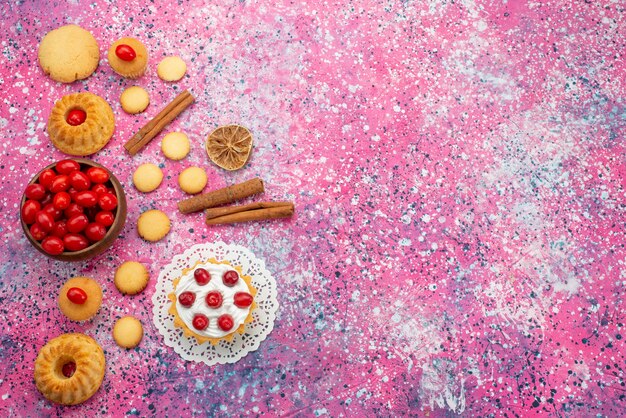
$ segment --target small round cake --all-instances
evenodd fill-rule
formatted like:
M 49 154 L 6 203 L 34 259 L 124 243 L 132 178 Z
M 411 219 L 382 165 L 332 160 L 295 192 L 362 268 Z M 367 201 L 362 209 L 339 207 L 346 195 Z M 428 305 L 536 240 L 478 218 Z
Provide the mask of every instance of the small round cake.
M 199 167 L 192 166 L 194 167 L 189 167 L 184 170 L 179 174 L 178 181 L 180 188 L 185 192 L 189 194 L 195 194 L 199 193 L 203 190 L 206 185 L 208 180 L 207 175 L 205 170 Z
M 142 213 L 137 220 L 137 231 L 140 236 L 147 241 L 156 242 L 162 239 L 169 233 L 171 226 L 170 220 L 165 213 L 159 210 L 153 209 Z
M 131 316 L 126 316 L 117 320 L 112 331 L 113 337 L 115 341 L 120 347 L 129 349 L 137 346 L 143 337 L 143 328 L 141 322 L 137 319 Z
M 243 275 L 240 267 L 234 266 L 225 261 L 211 259 L 206 262 L 196 264 L 193 268 L 184 269 L 182 275 L 173 281 L 174 291 L 167 296 L 172 303 L 168 312 L 174 316 L 174 324 L 182 329 L 186 336 L 195 338 L 199 344 L 210 342 L 215 346 L 223 339 L 230 342 L 236 333 L 243 334 L 245 330 L 245 324 L 252 322 L 252 313 L 256 305 L 254 301 L 256 290 L 251 283 L 251 276 Z
M 135 79 L 141 77 L 145 72 L 148 61 L 148 52 L 145 46 L 137 39 L 129 37 L 125 37 L 118 40 L 112 44 L 108 51 L 108 60 L 111 67 L 116 73 L 126 78 Z
M 150 102 L 150 98 L 148 92 L 140 86 L 131 86 L 123 91 L 120 97 L 120 103 L 123 109 L 126 113 L 133 114 L 137 114 L 143 112 L 148 106 Z
M 160 185 L 164 176 L 162 171 L 157 164 L 149 163 L 144 163 L 137 167 L 137 168 L 133 174 L 133 183 L 138 190 L 145 193 L 151 192 L 157 189 Z
M 49 341 L 46 345 L 42 347 L 35 361 L 34 370 L 34 377 L 37 389 L 48 399 L 54 402 L 65 405 L 75 405 L 85 401 L 95 394 L 103 381 L 105 370 L 105 358 L 103 350 L 94 339 L 86 335 L 78 333 L 61 335 Z
M 165 58 L 158 64 L 157 69 L 157 73 L 160 78 L 165 81 L 171 82 L 178 81 L 183 78 L 186 72 L 187 68 L 186 63 L 178 56 L 170 56 Z
M 115 120 L 113 111 L 107 102 L 97 95 L 87 92 L 81 92 L 67 95 L 63 97 L 54 104 L 48 120 L 48 133 L 54 146 L 66 154 L 77 156 L 83 156 L 95 153 L 105 146 L 112 137 L 115 126 Z
M 165 156 L 170 159 L 176 161 L 180 160 L 184 158 L 189 154 L 190 150 L 190 142 L 188 136 L 183 132 L 170 132 L 163 138 L 161 146 L 162 151 Z
M 100 286 L 95 280 L 85 277 L 74 277 L 66 282 L 61 289 L 59 293 L 58 300 L 59 307 L 63 314 L 70 319 L 76 321 L 84 321 L 89 319 L 97 313 L 101 305 L 102 299 L 102 291 Z
M 142 264 L 136 261 L 126 261 L 116 269 L 114 280 L 114 284 L 121 293 L 129 295 L 134 295 L 139 293 L 145 289 L 149 280 L 149 273 L 146 267 Z
M 100 58 L 99 47 L 96 40 L 91 33 L 77 25 L 65 25 L 47 33 L 40 43 L 38 53 L 39 64 L 44 72 L 54 80 L 65 83 L 69 83 L 89 77 L 96 69 Z

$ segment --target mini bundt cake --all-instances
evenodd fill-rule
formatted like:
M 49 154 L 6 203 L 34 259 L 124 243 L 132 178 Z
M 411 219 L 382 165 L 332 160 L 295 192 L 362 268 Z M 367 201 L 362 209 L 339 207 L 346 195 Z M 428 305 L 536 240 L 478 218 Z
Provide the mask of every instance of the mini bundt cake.
M 101 385 L 104 377 L 105 367 L 105 358 L 103 350 L 94 339 L 86 335 L 78 333 L 63 334 L 49 341 L 40 351 L 35 362 L 34 377 L 37 388 L 47 399 L 60 404 L 71 405 L 82 403 L 94 395 Z
M 77 156 L 83 156 L 95 153 L 106 145 L 111 138 L 115 127 L 115 120 L 113 112 L 109 104 L 102 98 L 92 93 L 84 92 L 66 95 L 54 104 L 48 122 L 48 131 L 52 144 L 61 151 L 67 154 Z

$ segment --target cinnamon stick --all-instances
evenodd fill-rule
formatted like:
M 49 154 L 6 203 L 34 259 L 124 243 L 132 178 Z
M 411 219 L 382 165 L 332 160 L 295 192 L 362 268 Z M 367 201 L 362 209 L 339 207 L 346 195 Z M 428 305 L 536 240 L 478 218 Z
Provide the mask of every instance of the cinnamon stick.
M 293 203 L 285 201 L 280 201 L 276 202 L 257 202 L 244 205 L 223 207 L 210 208 L 205 211 L 206 216 L 206 220 L 208 220 L 219 217 L 236 213 L 241 212 L 259 209 L 263 209 L 274 208 L 278 207 L 289 206 L 293 208 Z
M 207 193 L 195 196 L 191 198 L 182 201 L 177 204 L 181 213 L 189 213 L 211 208 L 236 201 L 252 195 L 264 192 L 264 185 L 262 179 L 255 178 L 250 180 Z
M 249 210 L 230 214 L 206 220 L 206 225 L 216 225 L 236 223 L 252 221 L 266 220 L 280 218 L 284 218 L 292 216 L 294 212 L 294 207 L 293 203 L 288 203 L 290 204 L 276 207 L 258 209 L 254 210 Z
M 133 147 L 137 146 L 148 133 L 153 130 L 160 120 L 162 120 L 165 116 L 173 111 L 176 106 L 183 102 L 184 99 L 190 97 L 191 95 L 187 89 L 179 94 L 160 112 L 145 125 L 125 144 L 125 148 L 130 151 Z
M 139 143 L 145 135 L 149 132 L 155 127 L 159 120 L 163 118 L 166 114 L 172 111 L 175 106 L 181 103 L 184 98 L 189 96 L 191 94 L 186 90 L 178 95 L 160 112 L 153 118 L 146 123 L 124 146 L 128 151 L 129 151 Z
M 195 99 L 187 89 L 178 95 L 160 112 L 135 134 L 123 147 L 132 155 L 134 155 L 160 133 L 165 126 L 166 126 L 195 101 Z

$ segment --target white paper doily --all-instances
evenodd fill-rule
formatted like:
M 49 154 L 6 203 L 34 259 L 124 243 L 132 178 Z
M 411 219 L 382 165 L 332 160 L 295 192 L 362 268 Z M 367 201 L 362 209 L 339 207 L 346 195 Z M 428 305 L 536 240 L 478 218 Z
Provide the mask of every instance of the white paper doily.
M 184 359 L 197 362 L 203 362 L 209 365 L 235 363 L 249 353 L 257 349 L 273 328 L 278 307 L 276 282 L 268 270 L 266 270 L 264 261 L 256 258 L 252 252 L 241 246 L 218 242 L 194 245 L 183 253 L 174 257 L 170 264 L 164 267 L 159 275 L 153 299 L 153 320 L 156 327 L 163 336 L 166 345 L 173 348 Z M 199 261 L 204 261 L 215 257 L 218 261 L 225 260 L 235 266 L 241 266 L 243 274 L 252 276 L 252 284 L 258 291 L 255 297 L 257 308 L 253 310 L 253 321 L 245 326 L 244 334 L 236 334 L 231 342 L 222 341 L 214 347 L 210 342 L 199 345 L 194 337 L 185 337 L 181 329 L 174 326 L 174 317 L 168 312 L 171 302 L 167 297 L 174 290 L 172 284 L 174 279 L 181 276 L 183 269 L 188 268 Z

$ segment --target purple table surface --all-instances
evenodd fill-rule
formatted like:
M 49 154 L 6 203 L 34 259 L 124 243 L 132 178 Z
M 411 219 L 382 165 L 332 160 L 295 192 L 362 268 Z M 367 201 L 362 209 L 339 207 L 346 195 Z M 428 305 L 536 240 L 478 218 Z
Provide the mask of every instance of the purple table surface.
M 234 415 L 361 416 L 619 416 L 626 410 L 625 361 L 625 200 L 626 66 L 624 61 L 626 12 L 619 1 L 425 1 L 293 2 L 209 1 L 145 2 L 136 0 L 76 2 L 14 1 L 0 4 L 2 37 L 0 126 L 1 132 L 0 193 L 3 246 L 0 256 L 0 416 Z M 90 158 L 110 168 L 121 180 L 128 196 L 129 216 L 121 237 L 106 253 L 83 263 L 54 262 L 33 250 L 20 228 L 18 203 L 27 182 L 42 166 L 65 157 L 50 144 L 45 125 L 53 103 L 65 94 L 88 90 L 104 97 L 115 111 L 116 131 L 108 146 Z M 273 331 L 259 349 L 235 364 L 211 366 L 184 361 L 167 345 L 152 323 L 152 297 L 158 272 L 177 254 L 196 243 L 219 241 L 247 246 L 266 263 L 278 282 L 280 308 Z M 106 377 L 98 393 L 82 405 L 66 408 L 51 404 L 34 388 L 33 361 L 46 340 L 65 332 L 83 332 L 96 338 L 107 353 Z M 185 196 L 176 183 L 179 171 L 194 164 L 206 168 L 209 179 L 206 191 L 258 176 L 266 182 L 266 195 L 247 200 L 294 200 L 297 214 L 291 219 L 207 228 L 200 214 L 182 215 L 175 204 Z M 49 80 L 37 65 L 38 44 L 47 31 L 71 22 L 92 31 L 100 46 L 101 64 L 90 78 L 67 85 Z M 191 155 L 179 162 L 168 161 L 160 151 L 160 136 L 133 158 L 122 145 L 179 91 L 188 88 L 198 100 L 165 131 L 184 130 L 192 141 Z M 227 172 L 210 163 L 202 145 L 215 126 L 239 123 L 251 129 L 255 140 L 251 161 L 240 171 Z M 69 322 L 57 308 L 57 293 L 64 280 L 77 274 L 93 277 L 103 286 L 104 304 L 94 320 L 84 323 Z M 123 36 L 139 37 L 151 52 L 146 76 L 133 82 L 113 73 L 105 57 L 109 44 Z M 113 285 L 114 269 L 128 259 L 147 264 L 152 277 L 146 291 L 134 297 L 122 296 Z M 146 243 L 135 232 L 139 213 L 155 207 L 171 216 L 172 232 L 159 243 Z M 135 350 L 120 349 L 110 336 L 114 320 L 126 314 L 138 317 L 145 327 L 145 338 Z M 154 193 L 142 194 L 131 185 L 134 168 L 145 162 L 160 164 L 166 176 Z M 143 115 L 127 115 L 119 105 L 120 92 L 133 84 L 150 92 L 151 104 Z M 157 78 L 156 65 L 166 55 L 180 55 L 189 66 L 182 81 L 168 84 Z

